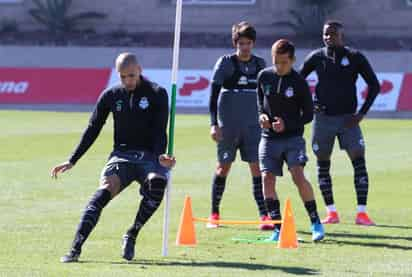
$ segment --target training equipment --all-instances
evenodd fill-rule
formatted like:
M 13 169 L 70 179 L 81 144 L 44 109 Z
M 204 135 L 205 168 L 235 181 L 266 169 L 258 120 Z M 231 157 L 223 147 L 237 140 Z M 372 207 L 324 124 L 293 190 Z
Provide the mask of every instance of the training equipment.
M 169 136 L 168 151 L 168 155 L 173 156 L 174 138 L 175 117 L 176 101 L 177 78 L 179 58 L 181 25 L 182 9 L 182 0 L 176 0 L 176 7 L 175 27 L 174 36 L 173 56 L 172 67 L 172 90 L 171 103 L 169 125 Z M 165 192 L 164 218 L 163 231 L 162 256 L 168 256 L 168 243 L 169 221 L 170 202 L 171 184 L 172 176 L 170 174 Z
M 194 222 L 194 218 L 192 212 L 191 198 L 188 196 L 186 196 L 184 204 L 180 221 L 180 223 L 177 235 L 176 244 L 179 245 L 193 246 L 196 245 L 196 239 Z
M 282 226 L 280 232 L 278 246 L 278 248 L 296 248 L 298 247 L 298 243 L 295 223 L 294 218 L 292 211 L 291 201 L 287 197 L 283 214 Z
M 195 246 L 197 243 L 194 222 L 205 222 L 214 224 L 241 225 L 257 225 L 265 223 L 266 224 L 282 224 L 282 226 L 279 237 L 278 248 L 297 248 L 298 244 L 295 225 L 291 203 L 289 197 L 286 201 L 284 212 L 283 211 L 284 216 L 282 220 L 253 221 L 243 220 L 215 220 L 208 218 L 197 218 L 193 216 L 192 209 L 192 204 L 190 196 L 186 196 L 185 198 L 182 212 L 178 231 L 176 241 L 176 245 L 181 246 Z

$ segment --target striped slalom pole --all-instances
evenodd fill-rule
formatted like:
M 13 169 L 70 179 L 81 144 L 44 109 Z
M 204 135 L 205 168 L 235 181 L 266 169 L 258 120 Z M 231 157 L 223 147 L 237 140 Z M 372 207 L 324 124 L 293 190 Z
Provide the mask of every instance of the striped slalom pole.
M 180 39 L 181 29 L 182 5 L 182 0 L 176 0 L 176 6 L 175 29 L 174 34 L 173 57 L 171 83 L 172 83 L 171 92 L 171 105 L 170 109 L 169 130 L 169 138 L 168 149 L 167 151 L 168 155 L 173 155 L 174 141 L 175 118 L 176 104 L 176 99 L 177 81 L 179 62 Z M 170 197 L 172 185 L 172 175 L 170 171 L 170 175 L 168 179 L 168 182 L 165 193 L 164 217 L 163 232 L 162 255 L 164 257 L 168 255 L 168 243 L 170 203 Z

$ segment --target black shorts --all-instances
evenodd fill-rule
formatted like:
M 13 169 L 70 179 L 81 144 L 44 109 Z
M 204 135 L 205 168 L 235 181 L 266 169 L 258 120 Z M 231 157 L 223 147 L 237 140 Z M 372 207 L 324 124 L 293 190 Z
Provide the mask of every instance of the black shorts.
M 333 150 L 335 139 L 336 137 L 338 139 L 339 145 L 342 150 L 351 151 L 359 150 L 364 151 L 365 145 L 362 132 L 359 125 L 349 128 L 345 128 L 345 121 L 352 115 L 344 115 L 332 116 L 324 115 L 320 113 L 316 113 L 312 127 L 312 149 L 316 155 L 321 154 L 330 156 Z
M 169 169 L 164 167 L 158 162 L 158 158 L 150 152 L 140 151 L 130 151 L 126 152 L 113 152 L 109 159 L 109 160 L 103 169 L 101 174 L 101 178 L 116 175 L 120 178 L 121 184 L 121 190 L 125 189 L 128 186 L 134 181 L 138 182 L 142 185 L 144 184 L 149 174 L 152 173 L 159 175 L 167 179 L 169 175 Z
M 259 152 L 260 168 L 261 172 L 270 172 L 276 176 L 283 176 L 283 165 L 285 161 L 289 169 L 298 166 L 304 166 L 308 160 L 306 153 L 305 141 L 303 137 L 298 136 L 288 138 L 274 139 L 262 137 L 259 145 Z
M 219 163 L 224 164 L 230 163 L 234 162 L 236 158 L 236 154 L 237 150 L 239 150 L 242 161 L 250 163 L 258 162 L 258 147 L 261 134 L 261 130 L 259 126 L 249 126 L 251 127 L 237 128 L 234 129 L 226 127 L 221 127 L 222 133 L 222 140 L 217 143 L 217 154 Z

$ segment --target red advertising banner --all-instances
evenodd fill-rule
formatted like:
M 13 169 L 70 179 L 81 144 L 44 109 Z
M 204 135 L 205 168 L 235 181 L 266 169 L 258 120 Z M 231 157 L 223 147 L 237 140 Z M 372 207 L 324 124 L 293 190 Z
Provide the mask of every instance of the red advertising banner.
M 103 89 L 120 82 L 117 72 L 110 68 L 15 68 L 0 68 L 0 104 L 94 104 Z M 372 111 L 412 111 L 412 73 L 377 73 L 381 86 L 381 92 L 371 108 Z M 207 107 L 209 99 L 211 70 L 184 69 L 179 71 L 177 107 Z M 168 90 L 170 83 L 170 70 L 164 69 L 145 69 L 143 73 L 146 77 L 158 83 Z M 367 90 L 366 85 L 360 77 L 357 83 L 358 91 L 358 104 L 362 104 L 366 96 Z M 308 77 L 309 84 L 313 90 L 317 80 L 315 74 Z
M 381 89 L 379 94 L 375 100 L 370 110 L 373 111 L 397 111 L 398 99 L 400 94 L 404 73 L 377 73 L 377 76 L 380 83 Z M 368 89 L 366 84 L 362 78 L 358 78 L 356 85 L 357 87 L 358 109 L 363 104 L 365 100 L 367 95 Z M 315 91 L 315 87 L 317 82 L 317 78 L 316 74 L 311 74 L 307 80 L 309 84 L 310 88 L 313 94 Z
M 0 104 L 48 104 L 65 103 L 74 104 L 78 103 L 85 104 L 94 104 L 102 90 L 106 87 L 111 72 L 110 68 L 104 69 L 56 68 L 0 68 Z
M 201 107 L 208 107 L 210 91 L 210 82 L 212 71 L 210 70 L 186 69 L 182 69 L 178 72 L 176 106 L 179 107 L 188 107 L 192 108 Z M 143 75 L 148 79 L 157 83 L 168 91 L 171 83 L 171 71 L 167 69 L 143 69 Z M 120 83 L 119 75 L 115 69 L 113 68 L 112 73 L 107 85 L 109 87 Z
M 405 75 L 404 73 L 404 78 L 398 102 L 397 110 L 400 111 L 412 111 L 412 73 L 406 73 Z

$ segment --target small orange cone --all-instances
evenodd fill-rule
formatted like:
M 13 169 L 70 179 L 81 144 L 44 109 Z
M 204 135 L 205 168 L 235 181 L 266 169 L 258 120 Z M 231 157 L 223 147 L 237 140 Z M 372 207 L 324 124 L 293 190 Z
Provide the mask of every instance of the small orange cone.
M 298 246 L 297 238 L 296 229 L 295 223 L 292 211 L 291 202 L 289 198 L 288 197 L 285 204 L 283 220 L 280 232 L 280 235 L 278 244 L 278 248 L 297 248 Z
M 177 235 L 176 241 L 176 245 L 181 245 L 192 246 L 196 245 L 195 227 L 194 224 L 192 211 L 191 198 L 188 196 L 185 197 L 184 205 L 181 216 L 179 228 Z

